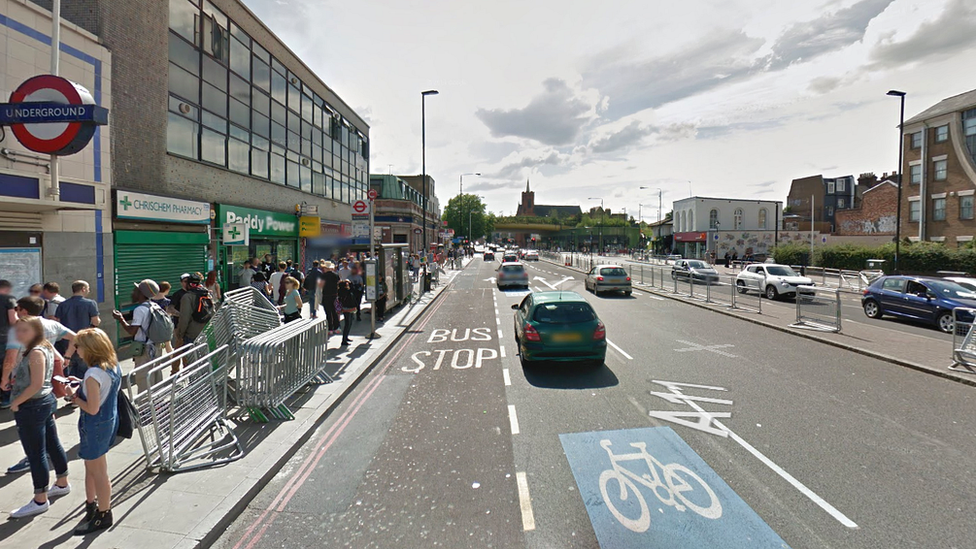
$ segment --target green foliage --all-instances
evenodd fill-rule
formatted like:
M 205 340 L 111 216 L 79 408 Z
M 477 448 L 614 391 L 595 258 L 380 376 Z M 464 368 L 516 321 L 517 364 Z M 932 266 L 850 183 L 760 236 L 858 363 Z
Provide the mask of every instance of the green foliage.
M 496 218 L 496 224 L 512 224 L 521 223 L 558 225 L 575 224 L 574 217 L 562 219 L 548 217 L 526 216 L 504 216 Z
M 899 259 L 899 270 L 904 273 L 921 274 L 934 274 L 939 271 L 959 271 L 976 273 L 976 250 L 971 246 L 963 246 L 957 249 L 949 248 L 941 243 L 933 242 L 906 243 L 901 244 L 901 255 Z M 884 270 L 892 273 L 895 261 L 895 246 L 893 242 L 874 247 L 847 244 L 832 246 L 816 247 L 812 264 L 828 268 L 848 270 L 862 270 L 866 268 L 868 259 L 885 259 Z M 793 244 L 777 246 L 772 254 L 778 263 L 807 265 L 810 251 L 808 246 Z
M 802 244 L 785 244 L 776 247 L 773 251 L 774 260 L 778 263 L 789 265 L 809 265 L 810 247 Z
M 607 215 L 601 219 L 599 214 L 592 216 L 589 214 L 583 214 L 580 220 L 576 225 L 578 228 L 585 227 L 593 227 L 597 226 L 612 227 L 628 227 L 632 225 L 632 221 L 616 217 L 611 217 Z
M 456 236 L 465 236 L 476 239 L 486 235 L 490 235 L 494 226 L 494 216 L 487 213 L 486 208 L 480 197 L 472 194 L 461 194 L 451 198 L 444 210 L 443 219 L 447 221 L 447 226 L 455 231 Z M 469 222 L 471 234 L 469 236 Z

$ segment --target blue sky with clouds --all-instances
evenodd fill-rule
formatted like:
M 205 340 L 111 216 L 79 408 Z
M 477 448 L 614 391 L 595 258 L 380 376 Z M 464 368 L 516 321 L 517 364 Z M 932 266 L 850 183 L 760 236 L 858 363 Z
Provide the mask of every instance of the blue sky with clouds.
M 784 200 L 792 178 L 815 174 L 838 175 L 889 172 L 897 168 L 897 101 L 884 95 L 890 87 L 908 91 L 908 116 L 946 97 L 976 88 L 976 0 L 830 0 L 819 2 L 786 2 L 779 0 L 617 0 L 613 2 L 529 0 L 411 0 L 354 2 L 333 0 L 244 0 L 318 75 L 370 123 L 372 172 L 420 173 L 420 90 L 435 88 L 442 94 L 427 99 L 427 164 L 442 204 L 457 192 L 459 173 L 482 172 L 482 178 L 465 177 L 465 190 L 483 195 L 492 211 L 511 214 L 529 177 L 538 203 L 596 204 L 586 198 L 602 195 L 608 207 L 635 215 L 643 202 L 646 221 L 657 217 L 657 188 L 662 189 L 666 211 L 671 200 L 695 195 Z

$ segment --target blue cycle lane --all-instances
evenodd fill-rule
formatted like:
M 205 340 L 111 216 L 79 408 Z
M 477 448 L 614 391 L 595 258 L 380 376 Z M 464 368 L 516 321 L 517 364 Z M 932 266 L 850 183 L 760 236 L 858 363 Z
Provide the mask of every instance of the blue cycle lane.
M 726 549 L 779 549 L 789 547 L 725 482 L 688 444 L 668 426 L 625 430 L 562 434 L 560 438 L 601 549 L 630 549 L 652 547 L 665 547 L 673 549 L 715 547 Z

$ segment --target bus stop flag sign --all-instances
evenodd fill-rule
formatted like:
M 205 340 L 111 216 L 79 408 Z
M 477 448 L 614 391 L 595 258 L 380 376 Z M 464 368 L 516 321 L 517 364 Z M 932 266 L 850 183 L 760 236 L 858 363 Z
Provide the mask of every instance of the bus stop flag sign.
M 90 142 L 97 126 L 107 124 L 108 110 L 96 105 L 92 96 L 86 88 L 56 75 L 39 75 L 26 80 L 11 94 L 9 102 L 0 104 L 0 125 L 10 126 L 17 140 L 28 149 L 35 152 L 60 156 L 74 154 L 82 150 Z

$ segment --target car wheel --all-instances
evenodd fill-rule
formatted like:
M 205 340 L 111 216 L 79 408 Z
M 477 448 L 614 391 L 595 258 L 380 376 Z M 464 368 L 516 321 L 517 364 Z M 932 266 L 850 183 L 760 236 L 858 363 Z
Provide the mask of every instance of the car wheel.
M 872 300 L 868 300 L 863 304 L 863 308 L 866 316 L 873 319 L 879 319 L 884 315 L 879 305 L 876 301 Z
M 952 314 L 949 312 L 944 312 L 938 316 L 937 321 L 937 326 L 942 332 L 950 334 L 954 332 L 954 322 Z
M 632 295 L 632 291 L 628 291 L 624 292 L 627 297 L 630 297 Z
M 747 293 L 747 288 L 744 282 L 740 280 L 736 282 L 736 288 L 738 292 L 738 293 L 743 294 Z
M 677 278 L 677 274 L 673 271 L 672 270 L 671 276 L 672 280 L 676 280 Z
M 765 290 L 765 294 L 766 298 L 770 300 L 774 300 L 778 298 L 778 293 L 775 287 L 771 285 L 768 285 Z

